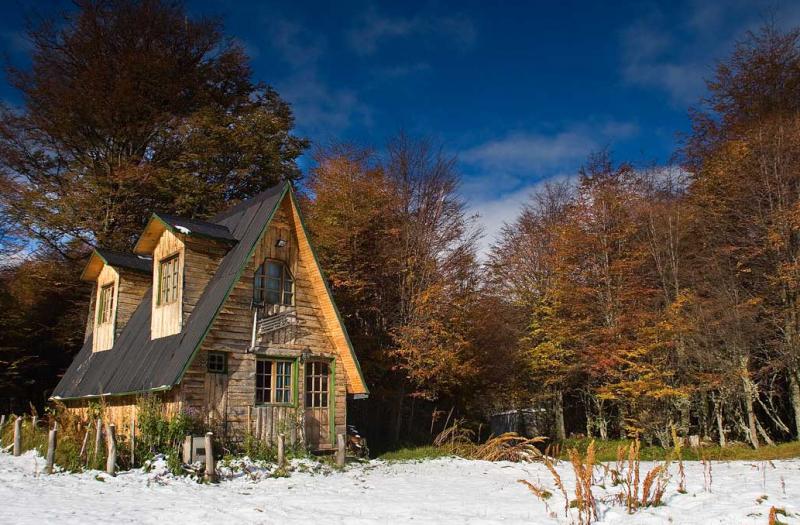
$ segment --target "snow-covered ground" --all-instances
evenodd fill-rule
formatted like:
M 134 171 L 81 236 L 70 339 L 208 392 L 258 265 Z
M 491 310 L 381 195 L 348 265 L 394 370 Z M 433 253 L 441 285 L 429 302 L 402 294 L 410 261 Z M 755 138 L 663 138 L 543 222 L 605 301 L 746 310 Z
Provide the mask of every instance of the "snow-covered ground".
M 564 501 L 543 464 L 494 463 L 456 459 L 442 459 L 411 463 L 387 463 L 379 461 L 351 465 L 341 473 L 306 462 L 293 462 L 294 471 L 287 478 L 271 478 L 268 469 L 229 472 L 228 479 L 212 486 L 166 474 L 162 463 L 148 473 L 141 470 L 121 473 L 115 478 L 96 472 L 44 475 L 42 458 L 30 452 L 18 458 L 0 452 L 0 523 L 300 523 L 392 523 L 571 523 L 564 513 Z M 710 487 L 707 491 L 701 463 L 686 462 L 687 494 L 678 494 L 675 466 L 663 505 L 628 515 L 622 508 L 609 502 L 621 487 L 595 488 L 595 497 L 606 502 L 600 504 L 600 523 L 650 524 L 665 523 L 766 524 L 771 506 L 784 509 L 789 516 L 777 516 L 783 523 L 800 523 L 800 460 L 767 462 L 713 462 Z M 554 493 L 545 504 L 518 481 L 523 478 Z M 569 491 L 573 489 L 574 478 L 567 463 L 557 466 Z M 643 462 L 643 474 L 653 465 Z

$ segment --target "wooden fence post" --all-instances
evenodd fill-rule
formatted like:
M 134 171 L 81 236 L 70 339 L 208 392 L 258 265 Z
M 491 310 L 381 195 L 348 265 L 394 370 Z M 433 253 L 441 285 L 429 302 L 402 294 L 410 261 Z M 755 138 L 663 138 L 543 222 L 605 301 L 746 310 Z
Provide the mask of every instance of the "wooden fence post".
M 192 464 L 192 451 L 193 441 L 191 435 L 186 435 L 184 439 L 182 453 L 182 459 L 184 464 Z
M 207 432 L 205 436 L 205 458 L 206 462 L 205 471 L 205 477 L 206 481 L 212 482 L 216 481 L 214 453 L 213 448 L 213 432 Z
M 279 433 L 277 440 L 277 458 L 279 466 L 283 466 L 285 462 L 285 434 Z
M 79 460 L 83 462 L 84 455 L 86 452 L 88 439 L 92 423 L 90 419 L 87 425 L 82 444 L 79 456 Z
M 345 438 L 344 434 L 337 434 L 337 441 L 336 464 L 342 468 L 345 464 Z
M 135 467 L 135 459 L 136 437 L 136 426 L 135 417 L 132 417 L 131 421 L 130 434 L 130 440 L 131 462 L 130 467 L 133 468 Z
M 23 417 L 19 415 L 15 421 L 13 443 L 13 456 L 21 456 L 21 449 L 22 429 Z
M 106 465 L 106 472 L 111 475 L 115 475 L 117 450 L 116 445 L 115 426 L 113 423 L 107 425 L 106 431 L 108 454 Z
M 94 448 L 94 454 L 93 458 L 95 462 L 96 461 L 99 453 L 102 439 L 102 421 L 99 417 L 96 420 L 96 430 Z
M 57 444 L 57 425 L 56 423 L 49 432 L 48 439 L 48 446 L 46 460 L 47 463 L 46 470 L 48 474 L 52 474 L 54 469 L 54 461 Z
M 36 435 L 36 430 L 38 423 L 38 416 L 34 414 L 32 414 L 31 419 L 32 417 L 31 432 L 34 439 Z
M 0 447 L 2 447 L 3 432 L 6 422 L 6 415 L 4 415 L 6 414 L 0 415 Z

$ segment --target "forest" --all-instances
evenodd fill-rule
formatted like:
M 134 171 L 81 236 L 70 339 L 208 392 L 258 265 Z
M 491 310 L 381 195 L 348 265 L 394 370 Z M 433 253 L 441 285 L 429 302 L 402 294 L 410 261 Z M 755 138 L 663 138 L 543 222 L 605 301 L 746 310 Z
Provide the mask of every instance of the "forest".
M 667 445 L 673 428 L 681 435 L 698 434 L 723 446 L 740 441 L 755 447 L 800 438 L 800 29 L 783 31 L 769 24 L 743 36 L 730 55 L 719 58 L 707 83 L 707 96 L 688 109 L 691 125 L 668 165 L 627 162 L 606 149 L 591 155 L 571 178 L 543 183 L 485 253 L 479 253 L 480 221 L 466 210 L 458 158 L 436 140 L 399 131 L 387 144 L 313 143 L 295 133 L 292 108 L 271 85 L 255 80 L 244 47 L 226 34 L 219 19 L 188 16 L 183 6 L 160 0 L 80 0 L 75 10 L 30 26 L 30 68 L 7 67 L 7 81 L 19 92 L 23 105 L 0 107 L 0 413 L 25 410 L 30 402 L 41 409 L 83 340 L 90 289 L 78 279 L 87 254 L 96 246 L 129 251 L 152 210 L 203 219 L 282 180 L 291 180 L 302 194 L 308 227 L 371 390 L 369 400 L 354 400 L 348 408 L 353 423 L 380 449 L 429 442 L 449 420 L 484 428 L 493 413 L 535 407 L 548 413 L 546 432 L 558 439 L 588 435 L 604 439 L 637 435 L 647 442 Z M 311 160 L 307 169 L 297 167 L 301 155 Z

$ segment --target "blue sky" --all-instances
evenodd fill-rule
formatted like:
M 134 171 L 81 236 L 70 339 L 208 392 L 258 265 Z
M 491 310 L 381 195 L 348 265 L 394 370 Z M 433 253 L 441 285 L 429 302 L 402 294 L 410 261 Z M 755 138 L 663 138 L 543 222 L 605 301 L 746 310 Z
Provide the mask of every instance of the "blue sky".
M 642 164 L 669 164 L 677 143 L 677 133 L 688 131 L 687 108 L 701 97 L 715 59 L 726 56 L 745 32 L 772 18 L 782 26 L 800 25 L 800 2 L 761 0 L 645 2 L 495 2 L 469 1 L 375 2 L 241 2 L 210 0 L 187 1 L 190 13 L 223 15 L 227 32 L 241 41 L 252 58 L 256 78 L 273 85 L 294 107 L 298 132 L 316 142 L 347 140 L 379 146 L 400 128 L 412 134 L 434 137 L 450 153 L 457 156 L 464 179 L 462 193 L 487 230 L 486 245 L 502 222 L 513 219 L 526 196 L 544 180 L 573 175 L 589 153 L 608 146 L 616 158 Z M 0 28 L 0 46 L 14 62 L 23 60 L 27 47 L 23 37 L 25 2 L 5 0 Z M 0 97 L 15 103 L 15 94 L 2 87 Z M 65 5 L 57 0 L 44 0 L 37 7 Z

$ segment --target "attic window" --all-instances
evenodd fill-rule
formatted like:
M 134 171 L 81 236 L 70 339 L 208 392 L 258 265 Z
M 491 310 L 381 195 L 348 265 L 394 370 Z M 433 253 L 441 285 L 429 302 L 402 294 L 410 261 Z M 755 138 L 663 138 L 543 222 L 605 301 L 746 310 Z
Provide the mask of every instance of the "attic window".
M 254 303 L 260 305 L 266 304 L 277 305 L 284 305 L 291 306 L 293 303 L 294 291 L 294 281 L 290 271 L 283 262 L 270 260 L 266 260 L 257 269 L 254 276 Z
M 159 270 L 159 291 L 158 304 L 163 305 L 172 303 L 176 301 L 178 297 L 178 293 L 180 285 L 179 262 L 179 255 L 176 254 L 160 261 Z
M 110 323 L 113 317 L 114 287 L 114 283 L 103 286 L 101 289 L 99 299 L 98 324 Z

